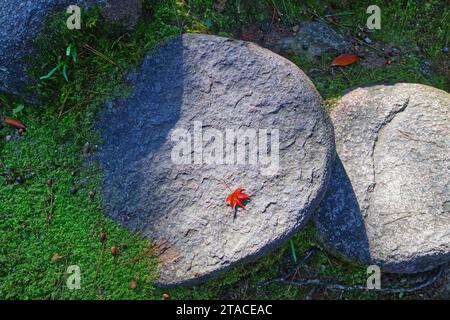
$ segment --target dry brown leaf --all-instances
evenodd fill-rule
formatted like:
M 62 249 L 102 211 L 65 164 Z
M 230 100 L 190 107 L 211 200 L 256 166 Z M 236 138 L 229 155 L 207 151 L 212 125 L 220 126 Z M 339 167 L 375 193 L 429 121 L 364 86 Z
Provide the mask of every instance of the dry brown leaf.
M 332 66 L 346 66 L 352 64 L 357 61 L 359 60 L 359 56 L 353 53 L 345 53 L 347 54 L 342 54 L 336 57 L 332 62 Z
M 51 264 L 52 263 L 59 261 L 64 258 L 66 257 L 64 256 L 62 256 L 57 253 L 56 253 L 52 256 L 51 260 Z

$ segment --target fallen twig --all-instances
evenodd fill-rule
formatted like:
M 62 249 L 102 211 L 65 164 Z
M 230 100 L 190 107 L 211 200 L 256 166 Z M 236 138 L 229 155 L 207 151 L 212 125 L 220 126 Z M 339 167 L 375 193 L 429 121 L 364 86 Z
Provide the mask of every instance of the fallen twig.
M 51 185 L 50 194 L 50 209 L 48 210 L 46 210 L 46 224 L 48 228 L 48 224 L 49 226 L 53 217 L 54 211 L 54 198 L 53 185 Z
M 88 44 L 87 43 L 83 46 L 87 49 L 96 55 L 100 57 L 110 63 L 114 65 L 119 67 L 112 59 L 100 52 Z
M 319 286 L 323 287 L 327 289 L 347 291 L 372 291 L 382 293 L 412 293 L 417 291 L 422 290 L 430 286 L 439 280 L 444 273 L 444 267 L 440 266 L 436 274 L 422 283 L 418 285 L 411 287 L 401 288 L 403 287 L 393 288 L 367 289 L 367 286 L 361 285 L 351 285 L 335 284 L 326 282 L 319 279 L 310 279 L 288 280 L 282 280 L 278 282 L 292 285 L 304 286 L 311 285 Z
M 350 82 L 351 81 L 347 74 L 345 72 L 342 67 L 339 67 L 339 69 L 343 74 L 346 79 Z
M 69 94 L 65 94 L 65 96 L 60 108 L 60 110 L 57 118 L 59 121 L 61 117 L 65 107 L 65 105 L 67 101 Z
M 97 264 L 95 277 L 94 278 L 94 283 L 98 275 L 99 271 L 99 269 L 103 255 L 105 247 L 106 240 L 105 238 L 102 242 L 102 246 L 100 256 Z
M 280 277 L 263 282 L 257 287 L 261 287 L 273 283 L 301 286 L 318 286 L 327 289 L 345 291 L 372 291 L 380 293 L 412 293 L 429 287 L 438 281 L 444 275 L 445 265 L 438 267 L 436 273 L 425 281 L 417 285 L 410 287 L 386 288 L 374 289 L 370 289 L 365 285 L 349 285 L 333 283 L 320 279 L 298 279 L 294 280 L 294 278 L 297 274 L 299 269 L 310 257 L 314 251 L 310 250 L 298 265 L 289 273 Z
M 139 255 L 135 257 L 131 260 L 126 263 L 126 264 L 130 264 L 135 262 L 147 256 L 156 252 L 157 250 L 161 252 L 166 250 L 169 248 L 164 245 L 167 243 L 167 240 L 165 240 L 158 243 L 154 246 L 150 248 L 142 254 Z
M 294 269 L 293 269 L 288 273 L 287 274 L 280 277 L 263 282 L 262 283 L 257 286 L 260 287 L 276 282 L 284 281 L 288 279 L 289 278 L 293 279 L 298 273 L 300 268 L 310 259 L 317 249 L 313 247 L 313 248 L 308 249 L 306 255 L 299 261 Z

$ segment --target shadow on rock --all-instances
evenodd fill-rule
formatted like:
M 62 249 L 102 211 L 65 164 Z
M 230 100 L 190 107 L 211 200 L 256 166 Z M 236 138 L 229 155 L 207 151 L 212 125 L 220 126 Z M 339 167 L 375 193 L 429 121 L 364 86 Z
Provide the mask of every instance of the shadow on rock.
M 330 183 L 323 201 L 315 217 L 315 223 L 318 230 L 317 234 L 320 235 L 320 239 L 326 247 L 330 249 L 338 255 L 341 251 L 346 257 L 350 257 L 358 261 L 370 262 L 370 253 L 369 244 L 364 221 L 361 210 L 350 180 L 338 155 L 333 164 Z M 331 227 L 335 230 L 332 232 L 325 231 Z M 337 250 L 333 249 L 338 245 Z
M 134 91 L 126 99 L 109 104 L 101 116 L 100 129 L 104 142 L 99 153 L 100 161 L 105 173 L 103 184 L 104 199 L 108 200 L 105 206 L 112 217 L 133 230 L 143 230 L 148 222 L 147 212 L 157 213 L 161 208 L 140 207 L 142 204 L 140 190 L 142 184 L 155 183 L 146 179 L 154 161 L 154 155 L 164 144 L 168 138 L 169 133 L 179 119 L 183 93 L 183 47 L 181 38 L 165 45 L 164 55 L 147 56 L 140 69 L 128 76 Z M 152 180 L 156 181 L 171 173 L 157 171 L 151 175 Z M 151 201 L 153 195 L 146 189 L 149 205 L 161 201 Z M 159 81 L 154 81 L 156 74 Z M 162 59 L 165 63 L 157 62 Z

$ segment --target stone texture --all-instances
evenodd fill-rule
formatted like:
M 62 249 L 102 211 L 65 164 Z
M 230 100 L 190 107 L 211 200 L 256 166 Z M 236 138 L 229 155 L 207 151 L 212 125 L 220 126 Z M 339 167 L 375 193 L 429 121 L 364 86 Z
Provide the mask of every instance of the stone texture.
M 170 248 L 162 254 L 161 274 L 158 282 L 160 286 L 191 284 L 204 280 L 238 263 L 262 256 L 278 246 L 304 225 L 321 200 L 329 178 L 329 168 L 334 158 L 334 141 L 332 128 L 320 96 L 307 76 L 291 62 L 254 44 L 215 36 L 186 34 L 162 46 L 153 56 L 148 56 L 140 69 L 129 76 L 135 90 L 128 98 L 109 104 L 101 115 L 99 126 L 104 142 L 97 153 L 104 172 L 103 191 L 104 206 L 112 218 L 132 230 L 138 231 L 155 241 L 166 241 Z M 201 121 L 205 130 L 212 128 L 224 133 L 226 129 L 279 129 L 280 152 L 279 171 L 273 175 L 262 175 L 260 165 L 243 164 L 221 165 L 196 164 L 176 165 L 171 161 L 171 152 L 175 143 L 170 139 L 177 128 L 188 129 L 191 135 L 194 121 Z M 243 186 L 253 199 L 242 209 L 235 211 L 225 204 L 225 199 L 230 192 L 226 184 L 232 189 Z M 205 137 L 202 144 L 205 151 L 211 141 Z
M 351 260 L 378 265 L 383 270 L 391 272 L 410 273 L 426 271 L 450 260 L 450 95 L 444 91 L 420 84 L 398 84 L 394 85 L 379 85 L 356 89 L 346 94 L 338 103 L 331 115 L 335 128 L 337 157 L 333 165 L 331 182 L 324 200 L 315 217 L 319 237 L 329 249 Z
M 42 29 L 45 18 L 56 9 L 64 10 L 70 5 L 78 5 L 81 7 L 87 7 L 97 4 L 101 6 L 106 16 L 114 18 L 116 22 L 135 23 L 137 18 L 133 15 L 139 12 L 139 4 L 137 0 L 121 2 L 114 0 L 44 0 L 37 1 L 10 0 L 1 2 L 0 19 L 0 53 L 0 91 L 16 95 L 24 95 L 24 87 L 27 80 L 27 68 L 24 57 L 33 54 L 32 41 Z M 28 100 L 36 100 L 29 97 L 24 97 Z M 125 2 L 128 6 L 123 6 Z M 122 11 L 118 14 L 118 10 Z
M 304 55 L 312 59 L 317 58 L 326 54 L 332 54 L 336 55 L 344 52 L 350 49 L 352 45 L 350 41 L 342 35 L 338 33 L 325 23 L 320 21 L 305 21 L 294 27 L 296 31 L 294 33 L 285 35 L 275 36 L 264 44 L 269 48 L 278 52 L 286 52 L 300 55 Z
M 104 0 L 105 3 L 102 9 L 103 15 L 109 20 L 116 23 L 127 26 L 130 29 L 134 28 L 142 14 L 142 0 Z

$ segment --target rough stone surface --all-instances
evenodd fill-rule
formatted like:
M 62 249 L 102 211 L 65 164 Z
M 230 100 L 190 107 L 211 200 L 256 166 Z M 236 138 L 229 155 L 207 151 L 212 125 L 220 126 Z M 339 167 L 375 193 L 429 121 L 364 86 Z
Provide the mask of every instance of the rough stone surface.
M 102 114 L 99 126 L 104 142 L 97 153 L 104 172 L 103 199 L 105 207 L 113 219 L 155 241 L 166 241 L 170 248 L 163 253 L 159 286 L 197 283 L 237 263 L 261 256 L 279 245 L 305 224 L 310 215 L 319 203 L 327 185 L 330 167 L 335 155 L 332 127 L 319 94 L 305 74 L 289 61 L 254 44 L 215 36 L 186 34 L 161 47 L 155 55 L 146 57 L 141 69 L 129 76 L 135 90 L 130 97 L 110 104 Z M 242 164 L 221 165 L 195 164 L 175 165 L 170 158 L 175 143 L 171 138 L 176 129 L 185 128 L 192 135 L 194 121 L 201 121 L 204 129 L 215 129 L 223 133 L 228 129 L 279 129 L 280 152 L 279 171 L 274 175 L 262 175 L 260 165 Z M 225 204 L 225 199 L 230 192 L 226 184 L 232 189 L 243 186 L 253 199 L 242 209 L 235 211 Z M 202 144 L 205 155 L 211 140 L 204 136 Z
M 333 165 L 331 182 L 324 200 L 315 217 L 319 237 L 328 248 L 352 260 L 378 265 L 387 272 L 411 273 L 425 271 L 450 261 L 450 95 L 444 91 L 420 84 L 397 84 L 393 85 L 379 85 L 355 89 L 344 96 L 338 103 L 331 116 L 335 128 L 337 156 Z
M 124 25 L 131 29 L 137 24 L 138 20 L 142 14 L 142 0 L 119 0 L 121 1 L 113 0 L 104 0 L 105 3 L 102 9 L 102 13 L 107 19 L 116 23 Z
M 299 24 L 295 29 L 296 30 L 293 34 L 277 36 L 267 42 L 266 46 L 278 52 L 289 52 L 300 55 L 305 55 L 310 58 L 313 59 L 317 58 L 326 54 L 337 54 L 342 53 L 350 49 L 352 46 L 351 42 L 342 35 L 338 33 L 325 23 L 320 21 L 307 21 Z
M 23 58 L 33 53 L 32 41 L 42 29 L 46 17 L 57 9 L 63 10 L 70 5 L 78 5 L 83 8 L 97 4 L 101 6 L 106 16 L 114 18 L 116 22 L 135 23 L 137 18 L 133 15 L 139 12 L 139 1 L 133 0 L 122 1 L 110 0 L 42 0 L 38 1 L 9 0 L 1 2 L 0 19 L 1 28 L 0 29 L 0 91 L 16 95 L 23 95 L 24 87 L 27 79 L 26 64 Z M 30 100 L 34 100 L 29 97 L 24 97 Z M 129 4 L 124 7 L 124 3 Z M 122 11 L 118 14 L 118 10 Z

